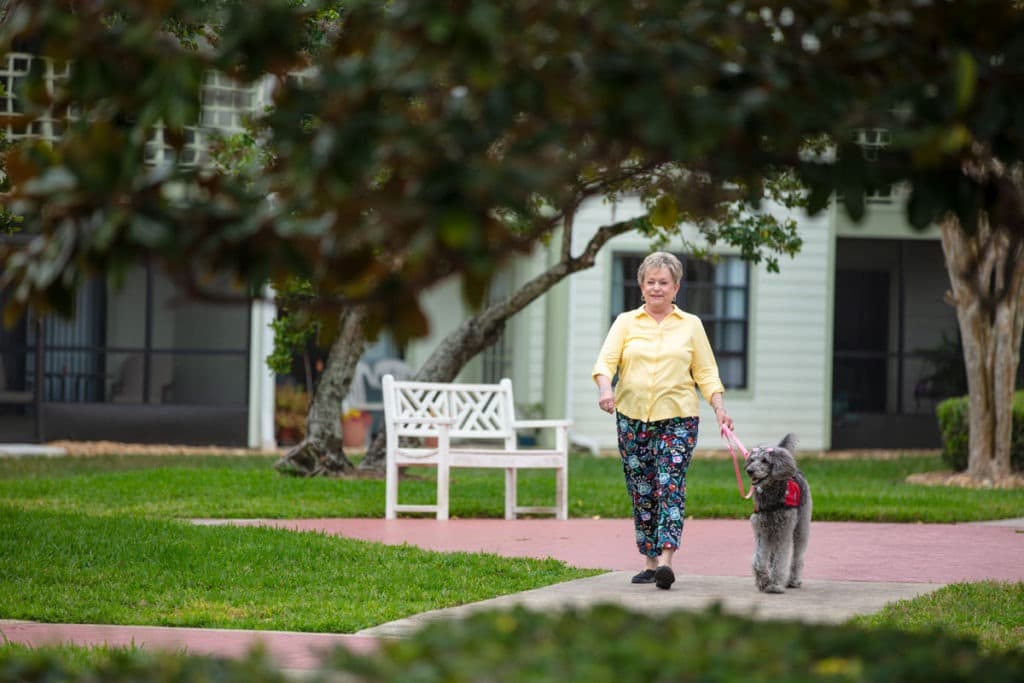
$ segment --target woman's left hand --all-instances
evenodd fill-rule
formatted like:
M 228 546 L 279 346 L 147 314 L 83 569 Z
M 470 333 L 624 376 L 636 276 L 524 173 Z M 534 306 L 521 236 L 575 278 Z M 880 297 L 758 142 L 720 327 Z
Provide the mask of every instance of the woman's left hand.
M 724 426 L 730 430 L 734 430 L 734 424 L 732 419 L 728 414 L 724 407 L 715 408 L 716 417 L 720 428 Z

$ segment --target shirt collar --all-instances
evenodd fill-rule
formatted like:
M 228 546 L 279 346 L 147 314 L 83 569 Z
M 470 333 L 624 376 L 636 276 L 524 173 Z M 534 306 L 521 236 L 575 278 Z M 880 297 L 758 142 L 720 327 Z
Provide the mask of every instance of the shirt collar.
M 681 319 L 685 316 L 683 312 L 677 305 L 673 304 L 672 309 L 669 313 L 669 315 L 677 317 Z M 638 318 L 641 317 L 651 317 L 644 309 L 643 303 L 638 308 L 634 310 L 634 317 Z

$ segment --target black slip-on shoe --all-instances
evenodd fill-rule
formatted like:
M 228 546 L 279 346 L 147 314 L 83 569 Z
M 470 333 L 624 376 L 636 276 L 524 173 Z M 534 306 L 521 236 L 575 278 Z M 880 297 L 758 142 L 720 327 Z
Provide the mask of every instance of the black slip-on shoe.
M 672 568 L 666 565 L 658 567 L 654 572 L 654 581 L 658 588 L 668 590 L 675 581 L 675 577 Z
M 631 582 L 635 584 L 645 584 L 654 583 L 656 579 L 655 580 L 656 570 L 646 569 L 632 577 Z

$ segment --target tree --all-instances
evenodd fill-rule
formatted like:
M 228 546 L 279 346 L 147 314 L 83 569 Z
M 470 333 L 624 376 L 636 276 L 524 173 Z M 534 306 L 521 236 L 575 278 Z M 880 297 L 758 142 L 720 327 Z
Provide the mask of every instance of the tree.
M 970 429 L 968 451 L 968 473 L 975 480 L 992 482 L 1011 474 L 1012 407 L 1024 320 L 1024 239 L 1002 224 L 993 224 L 989 215 L 983 212 L 973 232 L 965 231 L 954 216 L 947 216 L 941 223 L 943 247 L 964 348 L 968 385 Z M 1018 194 L 1024 193 L 1019 167 L 1013 172 L 1016 177 L 1006 179 Z M 1000 169 L 991 169 L 996 173 L 1006 173 Z
M 1019 189 L 1024 109 L 1020 99 L 1024 17 L 1011 3 L 901 0 L 833 3 L 771 1 L 498 3 L 487 0 L 423 0 L 413 3 L 352 2 L 338 35 L 326 35 L 324 49 L 312 57 L 301 42 L 312 11 L 283 0 L 223 4 L 221 39 L 190 52 L 160 37 L 167 20 L 202 28 L 204 2 L 193 0 L 164 3 L 39 0 L 13 8 L 1 39 L 74 64 L 65 88 L 53 96 L 30 81 L 24 95 L 33 111 L 72 104 L 83 113 L 53 149 L 21 143 L 6 156 L 12 187 L 6 201 L 37 237 L 32 247 L 6 252 L 0 284 L 13 290 L 10 306 L 69 307 L 71 291 L 86 273 L 119 269 L 150 256 L 199 296 L 208 273 L 227 270 L 251 285 L 303 275 L 320 291 L 323 305 L 365 304 L 369 330 L 388 327 L 400 338 L 421 334 L 426 326 L 415 295 L 429 284 L 458 272 L 467 301 L 479 305 L 488 277 L 508 254 L 523 251 L 556 228 L 559 207 L 570 207 L 577 182 L 636 166 L 652 170 L 672 164 L 710 182 L 665 195 L 662 207 L 715 207 L 734 181 L 755 204 L 764 195 L 763 178 L 773 170 L 792 168 L 809 189 L 811 208 L 822 208 L 836 192 L 853 217 L 863 214 L 864 194 L 898 181 L 910 187 L 909 218 L 917 226 L 940 222 L 967 239 L 996 244 L 1003 263 L 1005 313 L 973 298 L 996 290 L 991 279 L 979 290 L 953 286 L 962 322 L 975 304 L 988 313 L 961 330 L 976 392 L 987 394 L 972 410 L 1010 404 L 1005 385 L 991 373 L 1015 370 L 1020 341 L 1018 273 L 1023 214 Z M 251 184 L 179 165 L 152 171 L 142 163 L 148 133 L 161 121 L 173 146 L 183 145 L 182 131 L 197 118 L 198 86 L 209 68 L 243 79 L 279 75 L 273 108 L 256 122 L 276 161 Z M 1005 471 L 1008 422 L 996 409 L 992 434 L 972 434 L 972 473 Z M 851 136 L 859 128 L 881 126 L 894 130 L 892 147 L 875 162 L 866 161 Z M 1010 341 L 986 347 L 977 330 L 995 332 L 999 315 Z M 980 258 L 954 266 L 975 277 L 990 271 Z M 998 362 L 971 364 L 971 347 L 1000 354 Z M 809 154 L 809 140 L 826 140 L 831 154 Z M 315 64 L 302 79 L 284 76 Z

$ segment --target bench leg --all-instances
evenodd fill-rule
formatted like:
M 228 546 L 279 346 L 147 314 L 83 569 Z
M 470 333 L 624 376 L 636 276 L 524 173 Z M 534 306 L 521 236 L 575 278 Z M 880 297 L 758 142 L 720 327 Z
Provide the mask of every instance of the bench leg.
M 437 508 L 436 519 L 441 520 L 449 520 L 449 487 L 450 473 L 448 464 L 442 458 L 437 467 Z
M 511 520 L 516 518 L 517 496 L 517 471 L 513 468 L 506 468 L 505 475 L 505 519 Z
M 385 519 L 396 519 L 397 515 L 396 509 L 398 498 L 398 468 L 397 464 L 394 460 L 389 458 L 386 463 L 386 492 Z

